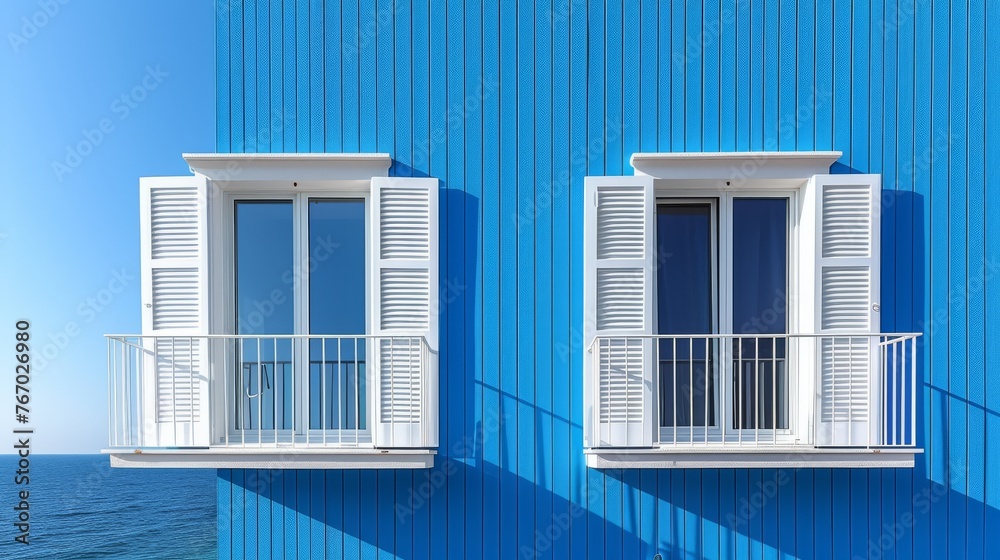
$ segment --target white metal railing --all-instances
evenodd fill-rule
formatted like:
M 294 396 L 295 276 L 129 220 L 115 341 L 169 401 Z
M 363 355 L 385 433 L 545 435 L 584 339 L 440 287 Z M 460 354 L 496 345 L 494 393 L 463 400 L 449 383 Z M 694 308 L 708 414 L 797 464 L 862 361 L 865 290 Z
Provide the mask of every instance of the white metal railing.
M 916 343 L 919 333 L 876 334 L 851 332 L 814 334 L 714 334 L 597 336 L 588 349 L 592 362 L 587 419 L 594 447 L 635 447 L 633 439 L 623 444 L 607 434 L 624 433 L 620 426 L 653 421 L 653 445 L 666 448 L 714 447 L 826 447 L 869 448 L 914 447 L 916 443 Z
M 424 337 L 417 336 L 235 335 L 168 336 L 106 335 L 108 346 L 109 443 L 111 447 L 237 447 L 242 448 L 373 447 L 373 424 L 380 416 L 420 417 L 430 385 L 425 377 L 430 353 Z

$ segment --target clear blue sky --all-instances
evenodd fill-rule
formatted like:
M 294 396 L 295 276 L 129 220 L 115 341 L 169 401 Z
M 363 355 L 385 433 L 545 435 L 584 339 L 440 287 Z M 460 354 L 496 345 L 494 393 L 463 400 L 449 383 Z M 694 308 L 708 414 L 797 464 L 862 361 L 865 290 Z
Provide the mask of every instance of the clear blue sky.
M 17 319 L 30 319 L 35 364 L 31 384 L 31 424 L 35 430 L 32 450 L 42 453 L 95 453 L 107 444 L 107 382 L 105 333 L 132 333 L 140 331 L 138 177 L 188 174 L 181 152 L 215 151 L 214 2 L 189 0 L 173 3 L 64 0 L 5 1 L 0 11 L 0 76 L 4 77 L 0 93 L 0 151 L 4 176 L 0 183 L 0 371 L 0 453 L 9 452 L 14 424 L 14 324 Z

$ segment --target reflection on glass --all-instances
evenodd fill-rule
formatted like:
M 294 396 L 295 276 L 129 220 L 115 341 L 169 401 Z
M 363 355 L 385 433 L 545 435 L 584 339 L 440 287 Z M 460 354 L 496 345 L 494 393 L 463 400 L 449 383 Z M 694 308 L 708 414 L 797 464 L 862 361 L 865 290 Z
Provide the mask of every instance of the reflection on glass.
M 713 333 L 714 265 L 712 205 L 706 202 L 660 205 L 657 209 L 657 290 L 659 334 L 697 335 Z M 703 339 L 680 338 L 659 340 L 660 404 L 660 427 L 710 426 L 715 424 L 715 416 L 713 342 Z
M 352 199 L 311 199 L 308 204 L 309 290 L 309 334 L 333 335 L 328 338 L 310 341 L 309 396 L 309 429 L 367 429 L 366 355 L 367 343 L 363 336 L 366 332 L 365 201 Z
M 787 306 L 788 200 L 783 198 L 735 198 L 733 204 L 733 327 L 736 334 L 766 335 L 787 333 Z M 734 342 L 733 418 L 735 428 L 756 429 L 788 429 L 788 394 L 786 362 L 787 339 L 783 337 L 751 337 Z
M 292 334 L 294 330 L 294 283 L 290 280 L 293 269 L 293 207 L 291 201 L 254 201 L 236 201 L 235 208 L 235 277 L 237 333 L 257 335 Z M 251 338 L 235 341 L 234 348 L 237 364 L 233 386 L 236 406 L 233 426 L 242 430 L 292 429 L 293 423 L 293 394 L 292 342 L 288 339 Z

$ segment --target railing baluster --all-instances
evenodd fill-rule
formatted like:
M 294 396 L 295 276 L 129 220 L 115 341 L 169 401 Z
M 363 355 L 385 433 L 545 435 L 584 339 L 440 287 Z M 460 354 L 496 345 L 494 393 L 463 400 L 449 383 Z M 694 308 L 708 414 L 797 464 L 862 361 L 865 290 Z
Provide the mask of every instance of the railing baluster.
M 709 441 L 709 388 L 710 387 L 709 380 L 711 373 L 709 365 L 710 363 L 710 346 L 709 337 L 705 337 L 704 377 L 704 385 L 703 389 L 704 397 L 704 443 L 707 445 Z
M 778 393 L 777 382 L 776 351 L 776 337 L 772 335 L 772 392 L 772 445 L 776 445 L 778 440 L 777 432 L 778 430 L 777 403 L 777 397 Z
M 760 447 L 759 437 L 761 426 L 761 420 L 760 387 L 759 354 L 759 337 L 755 336 L 754 341 L 754 406 L 753 416 L 754 414 L 754 448 Z
M 675 447 L 678 443 L 677 430 L 677 414 L 678 404 L 677 399 L 678 395 L 677 380 L 677 337 L 671 337 L 673 350 L 671 358 L 673 373 L 673 386 L 671 391 L 673 402 L 673 426 L 674 436 L 673 440 Z

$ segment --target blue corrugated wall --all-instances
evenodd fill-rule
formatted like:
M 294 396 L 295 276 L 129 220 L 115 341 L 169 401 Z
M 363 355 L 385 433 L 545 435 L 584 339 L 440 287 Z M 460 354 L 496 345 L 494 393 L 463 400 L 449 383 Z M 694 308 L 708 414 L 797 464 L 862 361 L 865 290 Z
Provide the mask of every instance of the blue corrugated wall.
M 999 558 L 1000 538 L 1000 125 L 1000 6 L 995 2 L 816 2 L 729 0 L 705 2 L 542 0 L 467 3 L 458 0 L 252 1 L 219 1 L 217 32 L 218 151 L 223 152 L 389 152 L 395 175 L 435 176 L 441 180 L 442 329 L 440 454 L 433 471 L 219 471 L 219 558 L 650 558 L 658 551 L 666 558 Z M 883 226 L 883 330 L 925 332 L 920 352 L 922 445 L 927 449 L 913 470 L 750 469 L 597 471 L 584 467 L 581 445 L 581 325 L 582 191 L 584 175 L 630 174 L 629 157 L 635 151 L 841 150 L 836 172 L 882 173 L 885 190 Z

